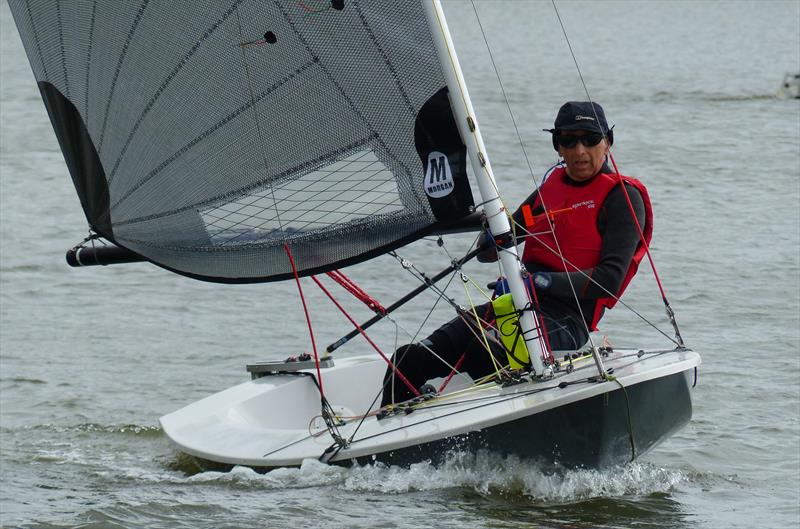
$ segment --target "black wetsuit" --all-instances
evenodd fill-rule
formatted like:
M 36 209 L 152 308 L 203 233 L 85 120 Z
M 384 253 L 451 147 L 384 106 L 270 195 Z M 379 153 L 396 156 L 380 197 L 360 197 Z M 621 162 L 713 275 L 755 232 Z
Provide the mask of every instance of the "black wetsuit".
M 598 299 L 618 291 L 640 240 L 639 232 L 631 216 L 628 204 L 621 187 L 617 186 L 605 198 L 598 215 L 597 228 L 602 237 L 602 247 L 599 263 L 590 270 L 579 272 L 554 272 L 535 262 L 524 263 L 529 273 L 548 272 L 552 281 L 546 290 L 537 289 L 540 313 L 544 318 L 550 346 L 553 350 L 577 350 L 588 341 L 588 331 Z M 468 373 L 473 379 L 487 375 L 495 370 L 482 342 L 469 328 L 475 322 L 457 317 L 441 327 L 420 343 L 404 345 L 397 350 L 394 357 L 395 363 L 406 378 L 417 388 L 431 378 L 448 376 L 452 369 L 431 354 L 431 350 L 452 366 L 461 360 L 459 371 Z M 645 207 L 639 190 L 625 184 L 640 226 L 645 224 Z M 397 378 L 394 382 L 394 396 L 396 403 L 411 398 L 414 394 Z M 382 406 L 391 402 L 391 366 L 386 373 Z M 501 364 L 506 364 L 505 352 L 499 347 L 493 352 Z M 490 309 L 491 303 L 475 307 L 480 317 Z M 515 222 L 522 224 L 521 206 L 514 215 Z M 533 204 L 536 197 L 536 190 L 522 204 Z M 584 186 L 592 180 L 581 182 L 568 180 L 569 185 Z M 605 165 L 601 172 L 612 173 Z M 579 304 L 575 299 L 575 292 L 579 297 Z M 532 214 L 542 213 L 534 209 Z

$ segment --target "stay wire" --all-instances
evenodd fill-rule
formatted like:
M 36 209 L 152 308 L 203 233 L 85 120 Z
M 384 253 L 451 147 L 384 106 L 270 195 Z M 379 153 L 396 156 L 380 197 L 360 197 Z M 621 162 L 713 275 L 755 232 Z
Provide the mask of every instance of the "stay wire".
M 584 277 L 591 283 L 599 288 L 604 292 L 615 299 L 620 305 L 627 309 L 652 328 L 680 348 L 684 345 L 669 335 L 631 306 L 623 301 L 622 299 L 611 292 L 584 271 L 579 269 L 568 260 L 564 259 L 566 264 L 575 269 L 576 272 Z M 527 230 L 524 226 L 520 226 L 526 235 L 522 235 L 522 239 L 528 238 L 532 238 L 544 243 L 537 235 Z M 548 250 L 553 253 L 558 254 L 558 251 L 545 245 Z
M 560 14 L 556 5 L 555 0 L 551 0 L 552 5 L 555 12 L 567 44 L 582 85 L 587 96 L 588 101 L 592 102 L 590 95 L 575 54 Z M 595 109 L 595 118 L 597 113 Z M 605 138 L 605 133 L 603 133 L 603 137 Z M 594 105 L 591 106 L 594 110 Z M 599 118 L 597 122 L 599 123 Z
M 531 162 L 528 155 L 525 145 L 520 132 L 508 97 L 492 52 L 476 6 L 474 0 L 470 0 L 481 34 L 483 39 L 497 80 L 507 108 L 518 140 L 531 177 L 535 182 L 535 177 Z
M 487 37 L 482 24 L 481 19 L 476 6 L 474 0 L 470 0 L 475 16 L 477 22 L 499 86 L 507 109 L 529 173 L 531 180 L 536 183 L 536 179 L 530 158 L 521 135 L 509 98 L 506 91 Z M 511 237 L 515 247 L 517 246 L 518 242 L 515 223 L 513 221 L 513 217 L 504 206 L 503 211 L 511 221 Z M 541 327 L 539 334 L 546 337 L 547 333 L 540 315 L 536 312 L 533 313 L 539 316 L 536 327 Z M 542 348 L 552 356 L 552 352 L 548 345 Z M 521 263 L 519 254 L 516 259 Z M 532 299 L 528 301 L 532 304 Z
M 547 215 L 548 209 L 546 205 L 544 197 L 540 194 L 537 195 L 545 212 L 545 219 L 547 222 L 549 233 L 551 234 L 556 246 L 555 250 L 550 249 L 561 259 L 564 271 L 568 270 L 567 261 L 560 246 L 559 239 L 555 232 L 554 221 Z M 570 274 L 567 274 L 567 279 L 583 325 L 587 333 L 589 343 L 593 350 L 596 348 L 585 316 L 574 283 Z M 557 164 L 548 170 L 543 177 L 539 189 L 543 185 L 545 180 L 559 164 Z M 535 235 L 530 233 L 525 226 L 521 226 L 523 230 L 538 239 Z M 598 365 L 598 369 L 601 373 L 605 370 Z M 516 226 L 517 223 L 512 219 L 512 223 Z
M 670 339 L 681 347 L 684 347 L 684 343 L 676 321 L 674 312 L 668 300 L 656 269 L 655 264 L 649 249 L 649 245 L 645 239 L 640 225 L 634 214 L 632 206 L 626 189 L 620 173 L 611 153 L 611 146 L 609 143 L 609 156 L 621 185 L 632 214 L 633 219 L 640 234 L 641 243 L 643 244 L 665 307 L 668 319 L 673 327 L 675 334 L 675 340 Z M 564 25 L 563 21 L 556 5 L 555 0 L 551 0 L 552 5 L 557 17 L 581 82 L 588 101 L 589 101 L 598 124 L 600 121 L 596 107 L 592 99 Z M 603 138 L 608 142 L 607 133 L 601 130 Z
M 523 141 L 512 109 L 500 75 L 478 13 L 474 0 L 470 0 L 479 27 L 492 65 L 514 128 L 517 137 L 527 165 L 531 178 L 535 183 L 536 179 L 533 169 Z M 579 303 L 578 307 L 581 312 L 581 318 L 585 325 L 589 336 L 589 341 L 593 348 L 594 344 Z M 576 300 L 579 298 L 570 278 L 570 283 L 571 289 Z M 563 29 L 564 27 L 559 15 L 559 21 Z M 584 85 L 584 90 L 586 87 L 581 74 L 581 80 Z M 513 235 L 516 243 L 516 232 L 514 231 Z M 577 67 L 577 62 L 573 53 L 573 58 Z M 572 49 L 570 44 L 570 50 L 572 54 Z M 551 225 L 552 232 L 552 223 L 548 223 Z M 556 235 L 553 233 L 554 239 Z M 542 198 L 543 207 L 544 202 Z
M 401 330 L 411 337 L 411 342 L 414 342 L 432 315 L 441 300 L 444 299 L 458 310 L 457 304 L 451 299 L 446 296 L 446 291 L 459 271 L 460 267 L 454 270 L 444 288 L 440 288 L 430 281 L 425 273 L 417 269 L 413 263 L 398 255 L 395 251 L 388 253 L 397 260 L 399 264 L 413 276 L 419 280 L 424 284 L 428 285 L 430 289 L 436 293 L 436 299 L 423 320 L 413 335 L 399 324 L 396 320 L 388 315 L 386 316 L 395 326 L 396 330 Z M 425 349 L 446 366 L 460 374 L 457 370 L 442 358 L 438 354 L 425 344 L 421 344 Z M 399 374 L 401 372 L 399 368 L 402 361 L 390 363 Z M 392 395 L 394 395 L 394 390 L 395 376 L 390 377 L 391 383 Z M 380 391 L 373 401 L 373 405 L 381 395 Z M 381 388 L 381 392 L 386 390 L 386 381 Z M 462 262 L 464 258 L 457 260 L 453 259 L 453 263 Z M 472 250 L 473 243 L 467 254 Z M 395 342 L 395 351 L 398 349 Z M 440 247 L 445 246 L 441 243 Z

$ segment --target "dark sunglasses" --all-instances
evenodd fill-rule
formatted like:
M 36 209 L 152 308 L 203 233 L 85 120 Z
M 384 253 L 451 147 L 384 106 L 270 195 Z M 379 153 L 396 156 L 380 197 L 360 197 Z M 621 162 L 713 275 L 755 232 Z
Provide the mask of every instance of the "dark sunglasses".
M 565 148 L 574 148 L 577 144 L 579 142 L 586 147 L 592 147 L 598 145 L 603 138 L 603 135 L 594 133 L 596 134 L 589 134 L 580 136 L 566 135 L 558 135 L 554 138 L 559 146 Z

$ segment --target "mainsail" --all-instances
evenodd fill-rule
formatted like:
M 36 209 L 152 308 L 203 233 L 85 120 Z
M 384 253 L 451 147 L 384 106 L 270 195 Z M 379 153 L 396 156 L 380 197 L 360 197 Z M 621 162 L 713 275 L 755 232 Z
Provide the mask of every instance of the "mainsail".
M 285 248 L 290 248 L 300 274 L 316 273 L 363 260 L 421 237 L 438 226 L 465 217 L 475 208 L 466 175 L 466 151 L 453 119 L 445 81 L 420 0 L 271 0 L 135 2 L 8 0 L 85 213 L 94 232 L 172 271 L 203 279 L 227 282 L 267 281 L 289 277 L 293 272 Z

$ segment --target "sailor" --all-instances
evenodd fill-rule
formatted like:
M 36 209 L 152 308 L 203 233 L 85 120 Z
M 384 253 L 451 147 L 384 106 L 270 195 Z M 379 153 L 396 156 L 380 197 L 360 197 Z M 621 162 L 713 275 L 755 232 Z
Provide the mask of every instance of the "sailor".
M 522 260 L 531 277 L 538 302 L 537 311 L 543 319 L 550 349 L 554 351 L 576 351 L 586 343 L 590 332 L 595 330 L 605 310 L 613 306 L 634 275 L 644 254 L 652 232 L 652 210 L 646 189 L 638 180 L 616 174 L 609 166 L 609 149 L 613 143 L 613 130 L 608 125 L 601 104 L 588 102 L 567 102 L 559 110 L 551 133 L 553 145 L 562 161 L 547 177 L 543 184 L 528 197 L 514 214 L 513 219 L 529 236 L 525 238 Z M 393 358 L 395 364 L 411 385 L 418 388 L 431 378 L 446 377 L 454 367 L 476 379 L 494 372 L 495 368 L 474 319 L 461 315 L 442 326 L 423 341 L 398 348 Z M 386 372 L 382 405 L 411 399 L 414 395 L 399 378 L 392 380 L 393 369 L 389 367 Z M 477 259 L 482 262 L 497 261 L 495 245 L 488 244 L 486 249 Z M 486 321 L 493 320 L 491 303 L 476 307 L 478 315 Z M 498 344 L 492 347 L 496 359 L 504 366 L 507 362 L 505 350 Z M 626 194 L 619 180 L 624 181 Z

